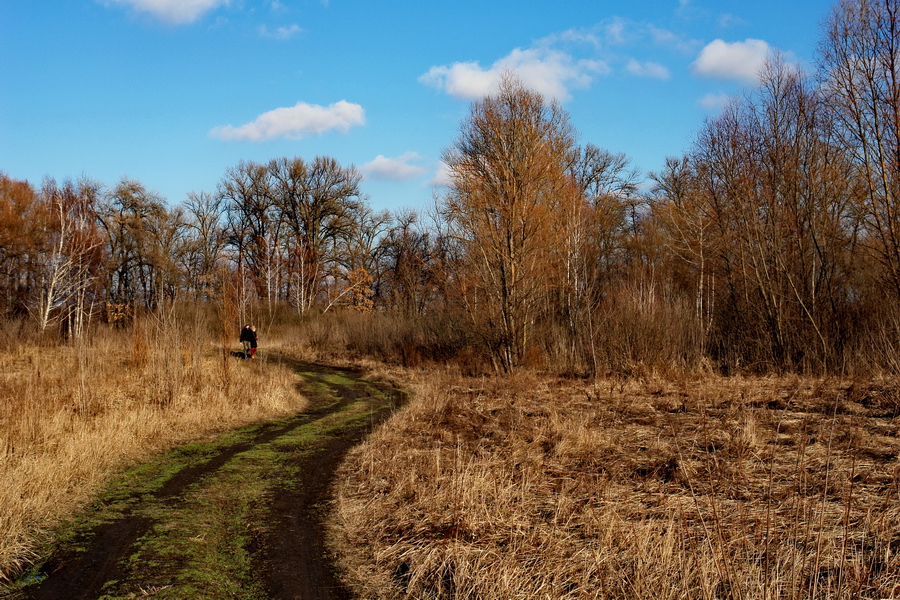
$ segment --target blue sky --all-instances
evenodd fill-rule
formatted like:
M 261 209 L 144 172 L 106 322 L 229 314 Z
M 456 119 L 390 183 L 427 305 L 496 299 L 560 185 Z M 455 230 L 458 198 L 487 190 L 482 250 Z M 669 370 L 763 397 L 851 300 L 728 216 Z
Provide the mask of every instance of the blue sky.
M 582 142 L 626 154 L 643 173 L 661 169 L 665 157 L 683 154 L 705 119 L 717 112 L 725 98 L 753 87 L 755 70 L 770 50 L 811 70 L 823 22 L 833 6 L 832 0 L 692 0 L 608 1 L 457 0 L 453 2 L 329 0 L 0 0 L 0 171 L 39 186 L 45 175 L 61 180 L 86 176 L 111 187 L 124 177 L 136 179 L 174 205 L 183 201 L 189 192 L 212 192 L 227 170 L 242 160 L 266 161 L 276 157 L 329 155 L 364 172 L 363 188 L 374 209 L 428 208 L 441 173 L 440 153 L 453 142 L 472 101 L 493 89 L 503 69 L 516 71 L 525 84 L 563 103 Z

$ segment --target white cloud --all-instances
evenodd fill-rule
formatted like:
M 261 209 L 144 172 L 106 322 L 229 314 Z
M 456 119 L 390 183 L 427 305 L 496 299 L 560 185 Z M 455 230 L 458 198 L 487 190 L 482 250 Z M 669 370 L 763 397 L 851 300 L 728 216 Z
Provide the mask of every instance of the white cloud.
M 293 25 L 280 27 L 274 30 L 270 30 L 264 25 L 257 28 L 261 36 L 273 39 L 282 40 L 287 40 L 304 31 L 302 28 L 296 24 L 291 24 Z
M 389 158 L 379 154 L 375 159 L 360 168 L 366 176 L 375 179 L 398 181 L 405 181 L 413 179 L 425 172 L 424 168 L 414 164 L 410 164 L 420 159 L 418 154 L 414 152 L 407 152 L 400 156 L 395 158 Z
M 626 69 L 632 74 L 643 77 L 648 77 L 666 80 L 670 78 L 670 73 L 666 67 L 657 63 L 649 61 L 642 63 L 633 59 L 626 64 Z
M 292 107 L 278 108 L 260 115 L 252 122 L 236 127 L 229 125 L 214 128 L 209 134 L 213 137 L 226 140 L 263 141 L 279 138 L 300 139 L 334 130 L 346 133 L 351 127 L 365 124 L 364 109 L 359 105 L 342 100 L 327 107 L 303 103 L 299 103 Z
M 102 0 L 105 5 L 125 5 L 130 6 L 136 11 L 149 14 L 154 17 L 169 23 L 179 25 L 194 22 L 204 14 L 222 5 L 228 4 L 230 0 Z
M 700 41 L 686 38 L 669 30 L 651 25 L 647 26 L 647 32 L 654 45 L 672 48 L 682 53 L 694 53 L 698 47 L 702 44 Z
M 565 100 L 570 98 L 570 89 L 587 87 L 591 82 L 594 74 L 609 73 L 609 68 L 604 62 L 591 60 L 575 60 L 564 52 L 546 48 L 525 49 L 515 49 L 507 56 L 497 61 L 489 68 L 485 69 L 477 62 L 461 62 L 446 66 L 434 66 L 419 78 L 420 82 L 434 87 L 460 99 L 471 100 L 479 99 L 493 92 L 498 88 L 504 72 L 514 72 L 524 85 L 550 98 Z
M 748 23 L 745 20 L 741 18 L 731 14 L 726 13 L 720 15 L 717 20 L 718 26 L 724 29 L 745 25 Z
M 546 36 L 535 43 L 535 46 L 542 46 L 549 47 L 559 43 L 574 44 L 586 44 L 599 49 L 602 45 L 602 41 L 600 37 L 594 30 L 588 29 L 570 29 L 562 32 Z
M 605 27 L 608 41 L 613 44 L 624 44 L 626 41 L 625 34 L 626 28 L 626 24 L 624 20 L 620 18 L 615 18 Z
M 676 13 L 683 18 L 691 18 L 696 15 L 700 11 L 696 7 L 692 5 L 692 0 L 679 0 L 677 9 Z
M 434 66 L 419 78 L 420 82 L 444 91 L 453 96 L 464 99 L 474 99 L 482 97 L 492 92 L 496 87 L 501 76 L 492 70 L 485 70 L 476 62 L 466 62 L 464 63 L 455 63 L 450 66 Z
M 733 96 L 723 93 L 717 94 L 708 94 L 699 100 L 699 105 L 711 111 L 717 111 L 722 109 L 732 101 Z
M 700 76 L 739 80 L 748 83 L 756 83 L 761 69 L 766 61 L 770 48 L 766 41 L 754 39 L 748 39 L 743 42 L 727 43 L 720 39 L 716 39 L 703 48 L 699 56 L 693 64 L 694 72 Z
M 431 185 L 438 187 L 450 187 L 452 184 L 452 180 L 450 167 L 442 161 L 438 163 L 436 171 L 431 180 Z

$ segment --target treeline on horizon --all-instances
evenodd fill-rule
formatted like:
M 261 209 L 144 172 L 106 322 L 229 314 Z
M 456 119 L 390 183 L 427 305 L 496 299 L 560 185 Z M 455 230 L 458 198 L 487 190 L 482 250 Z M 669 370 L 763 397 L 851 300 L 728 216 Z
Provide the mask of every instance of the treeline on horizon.
M 410 211 L 375 213 L 365 201 L 359 171 L 328 157 L 274 159 L 266 163 L 243 162 L 227 170 L 215 191 L 194 193 L 173 209 L 137 181 L 124 180 L 109 189 L 91 180 L 58 183 L 48 178 L 40 188 L 0 174 L 0 312 L 10 322 L 33 321 L 38 329 L 78 340 L 97 322 L 125 323 L 137 314 L 178 303 L 206 303 L 230 321 L 291 311 L 304 320 L 338 312 L 358 327 L 364 318 L 382 339 L 366 348 L 394 360 L 465 360 L 472 368 L 508 371 L 524 364 L 570 375 L 711 369 L 723 372 L 896 373 L 900 337 L 900 0 L 841 0 L 824 26 L 816 71 L 806 75 L 777 55 L 769 58 L 757 88 L 702 125 L 690 150 L 650 176 L 652 190 L 640 192 L 640 176 L 627 157 L 590 144 L 579 146 L 567 113 L 508 74 L 497 93 L 473 104 L 457 138 L 443 155 L 452 179 L 427 219 Z

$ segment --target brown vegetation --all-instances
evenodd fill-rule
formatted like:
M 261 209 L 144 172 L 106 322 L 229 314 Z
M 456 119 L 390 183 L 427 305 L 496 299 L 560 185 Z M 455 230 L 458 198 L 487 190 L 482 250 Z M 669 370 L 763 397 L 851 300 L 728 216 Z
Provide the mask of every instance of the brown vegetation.
M 116 471 L 149 455 L 207 434 L 302 410 L 307 401 L 296 392 L 297 376 L 291 370 L 263 361 L 223 361 L 222 349 L 205 330 L 201 316 L 165 313 L 137 320 L 130 330 L 97 329 L 85 342 L 66 346 L 42 344 L 22 330 L 20 322 L 3 322 L 0 331 L 5 342 L 0 360 L 0 584 L 31 559 L 47 531 L 86 500 Z
M 695 381 L 609 380 L 592 383 L 526 375 L 489 379 L 469 379 L 431 372 L 418 375 L 413 403 L 355 452 L 345 469 L 336 504 L 335 540 L 348 548 L 342 565 L 360 598 L 628 598 L 891 598 L 900 590 L 900 392 L 895 383 L 859 383 L 793 378 L 705 378 Z
M 346 562 L 359 589 L 383 597 L 755 597 L 897 596 L 898 577 L 897 387 L 830 379 L 790 379 L 786 374 L 868 380 L 899 372 L 900 340 L 900 5 L 898 0 L 840 0 L 828 21 L 815 78 L 772 56 L 755 90 L 703 124 L 691 149 L 651 176 L 656 188 L 642 195 L 628 158 L 592 146 L 578 147 L 566 112 L 510 77 L 497 94 L 476 102 L 446 156 L 453 184 L 437 196 L 433 224 L 410 212 L 375 214 L 367 207 L 358 172 L 327 157 L 243 162 L 226 172 L 215 193 L 199 193 L 173 208 L 135 180 L 108 187 L 87 180 L 33 187 L 0 173 L 0 332 L 5 348 L 0 365 L 0 577 L 28 557 L 39 529 L 83 499 L 114 467 L 187 437 L 298 408 L 289 373 L 221 359 L 238 323 L 258 321 L 266 334 L 289 326 L 292 349 L 347 361 L 364 357 L 415 368 L 435 364 L 471 376 L 511 371 L 495 381 L 436 377 L 417 385 L 418 402 L 377 434 L 349 467 L 339 506 L 344 537 L 370 554 Z M 189 318 L 171 310 L 192 301 L 202 308 Z M 775 373 L 782 379 L 739 378 Z
M 43 330 L 76 340 L 98 321 L 122 323 L 141 311 L 185 301 L 215 303 L 239 321 L 274 315 L 288 305 L 301 321 L 344 309 L 379 312 L 377 319 L 401 319 L 408 338 L 401 345 L 404 362 L 412 354 L 458 358 L 478 370 L 510 371 L 521 366 L 580 376 L 713 369 L 721 373 L 877 374 L 897 371 L 900 338 L 900 128 L 900 5 L 897 0 L 840 0 L 825 23 L 816 71 L 807 75 L 778 55 L 771 55 L 754 88 L 701 125 L 690 148 L 644 180 L 627 157 L 588 143 L 581 147 L 566 111 L 509 74 L 496 92 L 474 103 L 444 157 L 450 184 L 437 190 L 430 221 L 408 211 L 374 213 L 367 203 L 360 172 L 327 156 L 275 158 L 265 163 L 242 161 L 226 172 L 214 191 L 193 194 L 174 207 L 137 181 L 127 179 L 109 187 L 87 180 L 58 184 L 48 179 L 40 189 L 0 173 L 0 316 L 32 317 Z M 434 334 L 453 331 L 448 341 Z M 417 350 L 411 338 L 427 341 Z

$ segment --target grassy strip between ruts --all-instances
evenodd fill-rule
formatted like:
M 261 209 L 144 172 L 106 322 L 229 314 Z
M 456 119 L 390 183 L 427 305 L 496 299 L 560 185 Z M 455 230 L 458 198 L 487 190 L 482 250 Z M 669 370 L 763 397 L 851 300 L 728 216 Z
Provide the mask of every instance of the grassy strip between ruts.
M 316 412 L 241 429 L 208 441 L 182 446 L 132 468 L 110 483 L 90 509 L 75 517 L 55 537 L 54 547 L 47 549 L 46 556 L 75 555 L 88 549 L 99 528 L 126 518 L 144 521 L 141 535 L 122 556 L 113 579 L 104 583 L 101 598 L 110 599 L 146 597 L 178 599 L 229 598 L 255 599 L 267 597 L 252 555 L 268 534 L 268 507 L 274 490 L 304 486 L 304 475 L 300 471 L 304 457 L 316 452 L 328 438 L 367 423 L 372 414 L 392 402 L 378 387 L 337 372 L 302 372 L 309 392 L 320 397 Z M 49 564 L 39 565 L 19 581 L 19 587 L 41 582 Z M 190 470 L 198 471 L 192 482 L 172 489 L 173 481 Z M 228 459 L 213 468 L 207 467 L 225 453 Z M 258 440 L 268 431 L 278 432 L 263 441 Z

